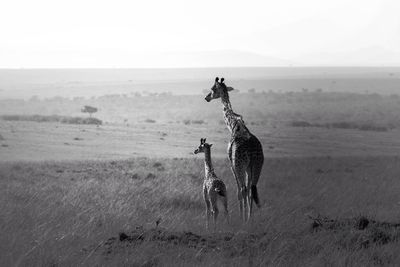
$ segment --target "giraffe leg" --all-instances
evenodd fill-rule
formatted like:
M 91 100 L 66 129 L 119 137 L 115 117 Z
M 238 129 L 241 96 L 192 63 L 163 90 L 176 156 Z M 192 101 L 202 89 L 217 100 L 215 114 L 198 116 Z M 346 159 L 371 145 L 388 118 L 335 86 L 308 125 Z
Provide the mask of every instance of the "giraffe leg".
M 248 203 L 247 190 L 245 183 L 245 178 L 246 174 L 244 170 L 244 169 L 239 166 L 235 168 L 234 168 L 237 179 L 239 189 L 239 193 L 241 201 L 240 200 L 241 207 L 240 205 L 241 211 L 241 217 L 244 222 L 247 221 L 247 207 Z
M 248 212 L 248 219 L 250 220 L 252 215 L 253 205 L 253 201 L 252 192 L 249 188 L 248 193 L 248 205 L 249 203 Z M 250 188 L 252 187 L 247 187 Z
M 239 205 L 239 211 L 241 219 L 242 220 L 244 220 L 243 213 L 243 198 L 242 194 L 241 189 L 239 186 L 237 190 L 237 194 Z
M 241 187 L 242 200 L 243 204 L 243 215 L 244 221 L 245 223 L 248 219 L 247 214 L 248 216 L 248 191 L 246 185 L 243 184 Z
M 217 204 L 217 194 L 214 192 L 213 191 L 211 195 L 210 193 L 210 199 L 211 205 L 213 216 L 214 231 L 216 230 L 217 226 L 217 219 L 219 212 Z
M 253 216 L 252 215 L 253 209 L 253 203 L 255 203 L 259 209 L 261 207 L 258 195 L 257 187 L 257 183 L 260 177 L 262 169 L 262 167 L 264 159 L 262 154 L 256 157 L 251 161 L 249 166 L 247 170 L 248 178 L 248 184 L 247 184 L 249 192 L 249 217 Z
M 207 191 L 204 187 L 203 192 L 203 196 L 206 206 L 206 229 L 209 230 L 210 219 L 211 215 L 211 207 L 210 202 Z
M 245 182 L 245 173 L 240 167 L 238 168 L 234 168 L 234 173 L 236 174 L 238 190 L 238 195 L 240 214 L 241 218 L 244 223 L 247 219 L 247 202 L 248 204 L 247 197 L 247 192 Z
M 206 209 L 206 217 L 207 217 L 206 221 L 207 219 L 206 224 L 206 229 L 208 230 L 210 229 L 210 225 L 211 211 L 209 202 L 208 201 L 208 205 Z
M 231 163 L 232 171 L 236 179 L 238 190 L 238 197 L 240 205 L 240 211 L 241 217 L 243 221 L 247 221 L 248 199 L 248 195 L 246 185 L 246 171 L 249 164 L 249 157 L 247 152 L 244 147 L 237 146 L 237 145 L 234 141 L 229 148 L 229 156 Z
M 234 176 L 237 183 L 237 196 L 239 204 L 239 213 L 242 221 L 243 219 L 244 221 L 243 214 L 243 202 L 242 197 L 241 188 L 236 175 L 235 171 L 233 167 L 233 165 L 231 165 L 231 170 Z
M 225 216 L 227 224 L 229 224 L 229 218 L 228 203 L 227 196 L 226 196 L 222 199 L 225 215 Z
M 252 184 L 253 174 L 252 170 L 252 166 L 250 166 L 247 171 L 247 185 L 248 193 L 247 191 L 248 203 L 248 219 L 250 220 L 252 215 L 253 203 L 253 199 Z

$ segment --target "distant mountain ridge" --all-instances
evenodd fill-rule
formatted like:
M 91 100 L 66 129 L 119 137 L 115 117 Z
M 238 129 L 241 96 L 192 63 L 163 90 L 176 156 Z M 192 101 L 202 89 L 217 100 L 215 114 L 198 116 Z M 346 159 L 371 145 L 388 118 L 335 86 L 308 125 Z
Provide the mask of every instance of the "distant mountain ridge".
M 298 66 L 360 66 L 391 67 L 400 66 L 400 53 L 395 51 L 390 50 L 379 46 L 373 46 L 347 51 L 327 53 L 311 54 L 305 55 L 294 59 L 298 62 L 302 62 L 305 63 Z
M 287 67 L 293 65 L 293 62 L 288 60 L 274 57 L 266 56 L 260 54 L 243 51 L 231 50 L 220 50 L 216 51 L 208 51 L 186 52 L 171 52 L 162 54 L 157 58 L 158 62 L 165 62 L 166 66 L 181 67 L 262 67 L 266 66 L 283 67 Z

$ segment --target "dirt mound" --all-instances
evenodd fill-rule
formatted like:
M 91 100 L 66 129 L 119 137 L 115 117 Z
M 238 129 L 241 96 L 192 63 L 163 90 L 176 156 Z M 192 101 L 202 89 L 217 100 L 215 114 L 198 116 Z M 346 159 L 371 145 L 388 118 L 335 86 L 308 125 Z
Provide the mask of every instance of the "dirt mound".
M 204 253 L 214 251 L 226 253 L 226 256 L 240 256 L 248 254 L 255 250 L 263 249 L 267 244 L 268 240 L 263 240 L 263 237 L 265 237 L 266 233 L 257 234 L 237 233 L 212 233 L 204 235 L 200 235 L 190 232 L 184 232 L 172 231 L 162 228 L 156 228 L 146 229 L 142 227 L 138 227 L 129 233 L 120 232 L 118 237 L 110 237 L 103 245 L 103 254 L 110 254 L 117 251 L 123 247 L 135 247 L 143 244 L 152 242 L 158 245 L 163 245 L 178 246 L 200 250 Z
M 396 242 L 400 240 L 400 223 L 381 222 L 362 216 L 354 218 L 346 219 L 332 219 L 325 217 L 312 218 L 311 230 L 315 232 L 320 231 L 326 231 L 333 232 L 340 238 L 336 239 L 339 246 L 352 249 L 366 248 L 373 244 L 378 245 L 384 245 L 392 242 Z

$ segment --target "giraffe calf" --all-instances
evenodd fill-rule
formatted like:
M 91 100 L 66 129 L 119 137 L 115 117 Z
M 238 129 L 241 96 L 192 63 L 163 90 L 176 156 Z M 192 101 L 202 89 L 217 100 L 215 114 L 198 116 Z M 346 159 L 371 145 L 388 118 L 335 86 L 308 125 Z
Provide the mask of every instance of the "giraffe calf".
M 204 163 L 205 167 L 205 177 L 203 185 L 203 195 L 206 206 L 206 210 L 207 224 L 206 226 L 208 230 L 209 228 L 211 213 L 213 216 L 214 229 L 216 229 L 217 218 L 219 213 L 217 202 L 219 201 L 222 202 L 224 209 L 227 222 L 229 223 L 228 201 L 227 196 L 227 192 L 225 184 L 222 180 L 217 177 L 214 171 L 211 159 L 211 148 L 212 144 L 206 143 L 206 139 L 200 138 L 200 146 L 193 152 L 196 154 L 200 153 L 204 153 L 205 155 Z

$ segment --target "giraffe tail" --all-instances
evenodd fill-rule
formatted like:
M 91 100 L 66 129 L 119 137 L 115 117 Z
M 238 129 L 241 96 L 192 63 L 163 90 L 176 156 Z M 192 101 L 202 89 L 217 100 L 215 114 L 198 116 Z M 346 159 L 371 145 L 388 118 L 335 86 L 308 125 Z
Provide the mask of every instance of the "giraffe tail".
M 256 185 L 252 185 L 251 188 L 252 197 L 254 201 L 258 208 L 262 207 L 261 206 L 259 202 L 259 198 L 258 195 L 257 187 Z

